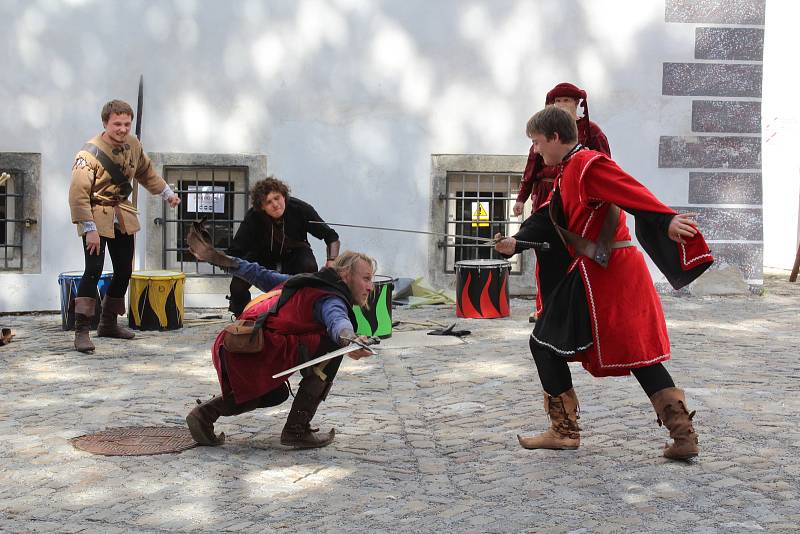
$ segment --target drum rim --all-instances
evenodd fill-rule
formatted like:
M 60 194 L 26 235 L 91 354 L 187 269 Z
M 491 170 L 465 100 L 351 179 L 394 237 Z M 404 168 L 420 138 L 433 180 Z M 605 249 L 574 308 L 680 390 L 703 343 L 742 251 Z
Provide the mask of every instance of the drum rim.
M 507 267 L 513 265 L 510 261 L 498 259 L 475 259 L 473 260 L 461 260 L 455 263 L 455 267 L 465 267 L 469 268 L 480 267 Z M 469 263 L 471 262 L 477 262 L 475 263 Z
M 66 271 L 59 274 L 59 279 L 65 278 L 82 277 L 85 271 Z M 105 270 L 101 272 L 101 277 L 104 275 L 113 275 L 113 271 L 107 271 Z
M 373 276 L 373 285 L 384 285 L 389 283 L 393 283 L 397 279 L 388 275 L 383 275 L 377 274 Z M 378 280 L 378 278 L 382 278 L 382 280 Z
M 131 274 L 131 279 L 147 280 L 158 279 L 181 279 L 186 277 L 185 273 L 179 271 L 157 270 L 144 270 L 142 271 L 136 271 Z M 155 273 L 162 273 L 160 274 L 153 274 Z

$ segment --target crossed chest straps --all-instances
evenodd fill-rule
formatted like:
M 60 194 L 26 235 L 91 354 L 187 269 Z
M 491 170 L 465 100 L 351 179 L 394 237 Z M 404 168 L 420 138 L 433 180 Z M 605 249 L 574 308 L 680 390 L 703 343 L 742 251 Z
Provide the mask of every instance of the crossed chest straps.
M 93 194 L 91 200 L 93 204 L 108 206 L 115 206 L 121 203 L 132 193 L 133 189 L 129 179 L 123 172 L 119 165 L 112 160 L 107 154 L 96 145 L 92 143 L 86 143 L 81 149 L 93 155 L 111 177 L 111 181 L 117 188 L 119 193 L 113 196 L 99 195 L 94 192 L 94 182 L 92 185 Z
M 617 205 L 610 203 L 598 237 L 597 241 L 591 241 L 559 225 L 557 221 L 557 215 L 564 215 L 561 206 L 560 188 L 557 187 L 553 194 L 548 210 L 550 218 L 558 234 L 565 246 L 572 246 L 576 255 L 583 255 L 593 260 L 603 268 L 607 268 L 609 262 L 610 250 L 634 246 L 631 240 L 617 241 L 613 240 L 620 216 L 620 209 Z

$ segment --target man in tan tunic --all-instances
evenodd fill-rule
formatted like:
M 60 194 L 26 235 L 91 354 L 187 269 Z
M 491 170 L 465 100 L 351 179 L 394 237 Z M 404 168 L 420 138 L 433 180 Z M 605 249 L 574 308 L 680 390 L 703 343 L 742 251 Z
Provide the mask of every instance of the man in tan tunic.
M 75 301 L 75 349 L 81 352 L 92 352 L 95 348 L 89 337 L 90 322 L 95 312 L 95 297 L 104 262 L 106 248 L 108 248 L 113 266 L 113 277 L 102 303 L 102 311 L 96 336 L 129 339 L 134 337 L 133 332 L 117 324 L 117 316 L 125 313 L 125 296 L 132 271 L 134 248 L 134 233 L 140 229 L 135 208 L 128 198 L 133 190 L 131 180 L 135 180 L 154 195 L 160 195 L 174 208 L 180 203 L 180 199 L 154 170 L 138 139 L 130 134 L 134 112 L 128 103 L 118 100 L 113 100 L 104 105 L 101 114 L 104 131 L 87 142 L 77 155 L 73 167 L 69 198 L 72 222 L 76 224 L 84 245 L 85 269 Z

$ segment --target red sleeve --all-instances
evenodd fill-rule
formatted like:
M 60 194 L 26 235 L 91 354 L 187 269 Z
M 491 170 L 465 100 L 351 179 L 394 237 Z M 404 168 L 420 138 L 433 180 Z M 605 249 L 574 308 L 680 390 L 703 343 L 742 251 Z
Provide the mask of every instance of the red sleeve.
M 610 157 L 611 157 L 611 152 L 608 140 L 604 133 L 596 123 L 590 122 L 589 127 L 590 134 L 589 137 L 589 142 L 585 145 L 589 148 L 603 153 Z
M 527 201 L 533 189 L 533 180 L 535 175 L 539 169 L 538 160 L 541 159 L 535 151 L 532 143 L 531 146 L 528 158 L 520 185 L 520 189 L 516 201 L 523 203 Z
M 589 160 L 581 172 L 579 180 L 580 200 L 583 205 L 587 205 L 598 200 L 610 202 L 624 208 L 661 213 L 675 214 L 676 212 L 661 202 L 643 185 L 620 168 L 613 160 L 598 154 L 598 156 Z
M 587 205 L 592 202 L 601 201 L 611 202 L 629 211 L 645 211 L 669 214 L 677 213 L 661 202 L 643 185 L 624 171 L 613 161 L 598 153 L 585 163 L 579 178 L 579 191 L 581 204 Z M 710 250 L 701 232 L 686 240 L 685 245 L 670 240 L 663 229 L 637 218 L 636 223 L 636 235 L 642 245 L 659 268 L 676 288 L 681 287 L 701 274 L 714 261 Z M 686 276 L 674 274 L 680 271 L 691 274 Z

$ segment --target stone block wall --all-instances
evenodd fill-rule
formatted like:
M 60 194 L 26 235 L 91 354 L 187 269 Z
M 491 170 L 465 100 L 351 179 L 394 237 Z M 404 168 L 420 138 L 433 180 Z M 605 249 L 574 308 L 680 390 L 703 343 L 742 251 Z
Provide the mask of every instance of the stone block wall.
M 763 237 L 761 127 L 762 60 L 763 56 L 765 0 L 665 0 L 665 22 L 695 25 L 694 57 L 682 62 L 667 62 L 663 64 L 662 95 L 691 99 L 691 124 L 687 124 L 687 136 L 661 136 L 659 146 L 659 167 L 687 169 L 689 183 L 687 205 L 673 207 L 680 211 L 699 212 L 699 222 L 717 259 L 718 267 L 736 266 L 751 288 L 757 290 L 763 285 Z

